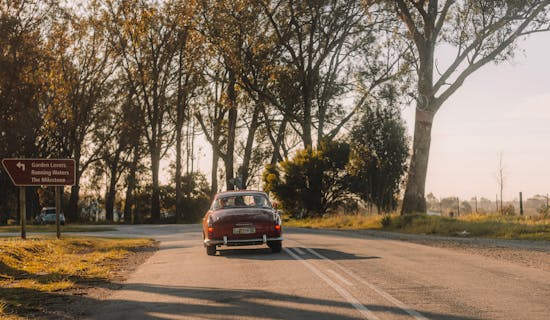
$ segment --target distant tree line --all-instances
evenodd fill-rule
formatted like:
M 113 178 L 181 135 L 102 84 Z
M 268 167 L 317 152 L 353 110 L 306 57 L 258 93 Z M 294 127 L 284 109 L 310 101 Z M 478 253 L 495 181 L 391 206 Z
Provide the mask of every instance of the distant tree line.
M 408 145 L 401 124 L 399 107 L 416 100 L 417 114 L 403 212 L 425 211 L 424 187 L 433 116 L 469 75 L 488 62 L 510 59 L 518 38 L 548 29 L 548 1 L 441 1 L 249 0 L 222 1 L 206 0 L 100 0 L 80 1 L 78 5 L 56 0 L 0 0 L 0 157 L 75 158 L 77 165 L 77 182 L 67 196 L 66 217 L 73 222 L 80 218 L 83 189 L 102 198 L 108 220 L 112 220 L 117 208 L 128 221 L 160 221 L 162 211 L 173 210 L 175 221 L 189 220 L 189 206 L 203 209 L 208 198 L 219 190 L 257 186 L 265 166 L 279 181 L 266 188 L 281 188 L 292 176 L 278 171 L 292 168 L 292 159 L 319 160 L 324 169 L 315 178 L 314 212 L 324 212 L 344 198 L 343 189 L 381 210 L 393 209 L 406 167 L 404 154 L 393 152 Z M 17 192 L 3 171 L 0 176 L 0 214 L 16 214 Z M 210 185 L 197 170 L 197 136 L 202 135 L 212 151 Z M 443 69 L 435 66 L 435 49 L 441 44 L 457 49 L 456 59 Z M 28 188 L 29 216 L 33 216 L 45 200 L 40 200 L 38 188 Z M 162 160 L 171 160 L 172 181 L 167 187 L 160 184 Z

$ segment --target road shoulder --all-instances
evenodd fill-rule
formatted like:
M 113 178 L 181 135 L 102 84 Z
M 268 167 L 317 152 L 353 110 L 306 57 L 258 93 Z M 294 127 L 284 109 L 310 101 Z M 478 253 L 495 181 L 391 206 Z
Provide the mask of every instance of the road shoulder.
M 476 238 L 444 237 L 439 236 L 408 234 L 371 230 L 359 230 L 357 231 L 351 231 L 362 235 L 366 235 L 415 243 L 434 247 L 443 248 L 486 257 L 497 260 L 505 261 L 519 265 L 539 269 L 550 273 L 550 241 L 511 240 Z

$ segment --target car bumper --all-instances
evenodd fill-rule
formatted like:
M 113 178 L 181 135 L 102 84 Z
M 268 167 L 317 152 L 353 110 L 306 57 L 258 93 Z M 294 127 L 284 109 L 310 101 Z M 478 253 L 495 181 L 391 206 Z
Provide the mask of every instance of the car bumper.
M 246 245 L 265 244 L 271 241 L 283 241 L 283 237 L 268 237 L 264 234 L 262 238 L 242 239 L 228 239 L 227 236 L 224 236 L 223 240 L 217 239 L 208 239 L 208 238 L 204 240 L 204 246 L 220 245 L 235 246 Z

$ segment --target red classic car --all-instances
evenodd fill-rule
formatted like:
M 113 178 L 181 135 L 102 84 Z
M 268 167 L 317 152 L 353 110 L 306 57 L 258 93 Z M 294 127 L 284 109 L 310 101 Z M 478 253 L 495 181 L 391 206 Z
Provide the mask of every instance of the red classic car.
M 223 192 L 216 195 L 209 210 L 205 215 L 203 219 L 203 232 L 204 244 L 208 255 L 216 255 L 217 246 L 225 245 L 228 246 L 234 246 L 267 244 L 273 253 L 281 252 L 283 239 L 282 235 L 281 218 L 279 214 L 272 206 L 267 196 L 264 192 L 256 191 L 246 191 L 233 191 Z

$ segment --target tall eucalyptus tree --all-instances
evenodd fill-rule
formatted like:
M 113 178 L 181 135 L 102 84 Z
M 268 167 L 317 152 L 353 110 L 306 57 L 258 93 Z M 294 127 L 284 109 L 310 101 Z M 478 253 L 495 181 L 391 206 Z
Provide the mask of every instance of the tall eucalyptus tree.
M 550 30 L 549 16 L 550 0 L 528 0 L 524 1 L 510 0 L 396 0 L 386 2 L 390 10 L 395 10 L 401 22 L 401 29 L 411 48 L 414 59 L 410 62 L 414 66 L 416 77 L 416 87 L 413 92 L 416 102 L 416 111 L 413 146 L 402 210 L 402 214 L 418 212 L 426 212 L 425 187 L 431 139 L 431 131 L 435 115 L 449 98 L 459 89 L 468 77 L 490 62 L 501 62 L 511 59 L 519 41 L 530 34 Z M 440 48 L 452 51 L 450 62 L 446 64 L 436 63 Z

